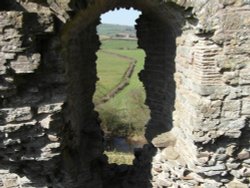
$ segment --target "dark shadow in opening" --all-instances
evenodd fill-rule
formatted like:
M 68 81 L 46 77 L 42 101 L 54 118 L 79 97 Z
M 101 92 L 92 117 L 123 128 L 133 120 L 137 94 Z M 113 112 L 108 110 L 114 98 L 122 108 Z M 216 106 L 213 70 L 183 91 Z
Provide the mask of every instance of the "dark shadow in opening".
M 20 4 L 15 1 L 17 0 L 1 0 L 0 5 L 0 11 L 25 11 L 25 10 Z

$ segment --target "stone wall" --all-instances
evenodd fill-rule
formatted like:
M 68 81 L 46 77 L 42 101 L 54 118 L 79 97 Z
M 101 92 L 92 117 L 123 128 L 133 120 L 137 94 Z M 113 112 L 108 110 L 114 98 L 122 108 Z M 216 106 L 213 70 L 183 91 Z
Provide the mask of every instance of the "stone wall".
M 0 93 L 1 97 L 0 122 L 0 170 L 0 187 L 34 187 L 41 187 L 45 185 L 50 185 L 52 181 L 56 181 L 55 176 L 59 163 L 57 159 L 61 152 L 59 135 L 64 127 L 62 122 L 61 113 L 62 105 L 65 98 L 65 90 L 64 68 L 62 65 L 62 60 L 59 54 L 59 36 L 56 36 L 56 26 L 54 17 L 47 7 L 37 13 L 24 11 L 20 11 L 16 6 L 12 6 L 11 10 L 0 12 L 0 46 L 1 50 L 0 55 Z
M 249 58 L 250 2 L 246 0 L 196 0 L 180 0 L 164 1 L 156 0 L 112 1 L 98 0 L 94 1 L 62 0 L 47 1 L 43 0 L 24 1 L 18 0 L 4 1 L 0 6 L 0 164 L 0 187 L 6 188 L 13 187 L 129 187 L 225 187 L 232 188 L 237 187 L 248 188 L 250 176 L 250 142 L 249 138 L 250 100 L 250 62 Z M 103 155 L 102 134 L 92 100 L 96 81 L 96 53 L 100 44 L 95 28 L 101 14 L 116 7 L 133 7 L 142 11 L 142 15 L 137 22 L 137 33 L 139 40 L 139 47 L 145 50 L 146 56 L 144 69 L 139 76 L 145 87 L 147 97 L 146 102 L 151 111 L 151 118 L 147 125 L 146 136 L 149 142 L 143 149 L 135 152 L 136 158 L 132 167 L 115 169 L 107 163 L 107 158 Z
M 249 59 L 248 55 L 249 47 L 249 34 L 245 34 L 249 31 L 249 5 L 244 5 L 238 6 L 240 2 L 232 3 L 230 7 L 225 3 L 216 4 L 216 1 L 210 1 L 199 10 L 194 6 L 197 15 L 196 20 L 191 16 L 188 17 L 186 26 L 181 36 L 177 38 L 176 73 L 175 72 L 176 90 L 176 96 L 174 118 L 174 126 L 173 130 L 157 139 L 153 143 L 156 147 L 166 143 L 164 147 L 160 149 L 154 158 L 155 170 L 154 172 L 156 184 L 163 186 L 169 186 L 178 185 L 182 187 L 193 187 L 197 186 L 206 187 L 249 187 L 249 115 L 250 109 L 248 106 L 249 94 Z M 173 135 L 177 138 L 173 147 L 171 144 Z M 212 15 L 208 18 L 206 18 L 209 11 Z

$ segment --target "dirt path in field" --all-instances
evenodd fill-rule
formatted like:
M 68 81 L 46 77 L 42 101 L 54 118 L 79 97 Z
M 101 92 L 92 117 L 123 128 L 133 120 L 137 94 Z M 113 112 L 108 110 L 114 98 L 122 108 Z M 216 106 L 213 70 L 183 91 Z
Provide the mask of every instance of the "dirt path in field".
M 125 88 L 129 83 L 131 77 L 134 71 L 135 65 L 136 67 L 137 60 L 133 58 L 119 54 L 104 50 L 101 50 L 103 53 L 123 59 L 129 62 L 129 66 L 124 73 L 122 78 L 120 82 L 104 96 L 94 104 L 97 106 L 107 102 Z

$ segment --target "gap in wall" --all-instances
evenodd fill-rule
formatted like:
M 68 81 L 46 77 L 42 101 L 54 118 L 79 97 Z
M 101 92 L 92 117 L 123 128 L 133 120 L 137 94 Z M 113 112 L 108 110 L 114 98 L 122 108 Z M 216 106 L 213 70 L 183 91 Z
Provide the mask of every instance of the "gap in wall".
M 101 42 L 100 50 L 96 53 L 98 58 L 96 63 L 97 65 L 97 73 L 99 80 L 96 84 L 96 91 L 94 96 L 95 110 L 99 112 L 99 116 L 101 120 L 101 126 L 104 132 L 105 153 L 109 158 L 109 163 L 126 164 L 131 165 L 134 158 L 133 152 L 135 148 L 140 148 L 147 142 L 144 136 L 145 131 L 145 127 L 150 117 L 150 113 L 148 107 L 144 104 L 146 96 L 142 82 L 138 79 L 138 73 L 143 69 L 145 57 L 145 52 L 138 48 L 135 24 L 140 12 L 132 9 L 128 10 L 124 9 L 114 10 L 102 15 L 102 23 L 97 27 L 99 38 Z
M 86 170 L 91 172 L 104 181 L 104 185 L 110 188 L 110 183 L 119 185 L 124 183 L 129 185 L 124 187 L 131 187 L 130 184 L 137 185 L 134 187 L 148 187 L 151 183 L 152 176 L 151 172 L 153 159 L 157 150 L 152 143 L 152 140 L 158 136 L 172 129 L 172 115 L 175 98 L 175 83 L 173 75 L 175 71 L 175 37 L 172 25 L 150 10 L 141 9 L 143 14 L 136 21 L 136 25 L 138 41 L 138 46 L 144 50 L 146 55 L 143 58 L 143 68 L 139 74 L 139 78 L 142 82 L 146 92 L 146 103 L 150 110 L 150 120 L 142 125 L 146 125 L 145 136 L 149 144 L 145 144 L 142 149 L 135 150 L 135 158 L 132 165 L 118 165 L 111 162 L 107 163 L 107 157 L 104 152 L 103 135 L 103 129 L 100 129 L 100 123 L 99 119 L 102 115 L 98 115 L 99 110 L 97 109 L 98 103 L 93 100 L 95 90 L 98 79 L 96 64 L 98 52 L 101 42 L 97 33 L 97 26 L 100 22 L 100 16 L 105 10 L 97 12 L 91 18 L 87 11 L 81 13 L 73 24 L 74 25 L 67 27 L 73 29 L 69 34 L 65 35 L 67 51 L 66 58 L 67 58 L 66 73 L 68 82 L 67 86 L 68 98 L 66 108 L 71 135 L 65 139 L 65 145 L 69 147 L 67 151 L 71 157 L 72 163 L 76 164 L 76 170 L 69 174 L 76 174 L 81 173 Z M 79 184 L 86 186 L 86 182 L 79 178 Z M 131 117 L 138 116 L 134 111 Z M 136 181 L 130 182 L 131 178 Z M 87 25 L 83 24 L 85 19 Z M 101 162 L 101 166 L 96 164 Z M 108 10 L 114 10 L 110 7 Z M 75 169 L 69 166 L 70 169 Z M 95 165 L 94 171 L 92 170 Z

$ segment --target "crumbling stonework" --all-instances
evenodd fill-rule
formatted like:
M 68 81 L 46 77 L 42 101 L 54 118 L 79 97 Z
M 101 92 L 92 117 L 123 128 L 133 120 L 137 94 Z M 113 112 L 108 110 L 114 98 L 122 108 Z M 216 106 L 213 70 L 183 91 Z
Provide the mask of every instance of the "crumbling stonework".
M 246 0 L 134 0 L 130 1 L 100 0 L 91 1 L 83 0 L 1 0 L 0 11 L 0 170 L 0 187 L 6 188 L 15 187 L 82 187 L 86 188 L 117 187 L 131 188 L 152 187 L 195 187 L 214 188 L 218 187 L 235 188 L 248 188 L 250 184 L 250 136 L 249 132 L 250 106 L 250 60 L 249 56 L 250 44 L 249 34 L 250 28 L 250 1 Z M 134 153 L 136 158 L 132 167 L 114 167 L 108 164 L 103 151 L 103 133 L 92 101 L 97 79 L 96 68 L 96 53 L 100 44 L 96 31 L 100 15 L 115 8 L 129 8 L 130 6 L 143 12 L 136 25 L 139 47 L 145 50 L 146 56 L 144 70 L 138 75 L 144 85 L 147 97 L 146 103 L 151 111 L 151 118 L 146 127 L 146 137 L 150 143 Z

